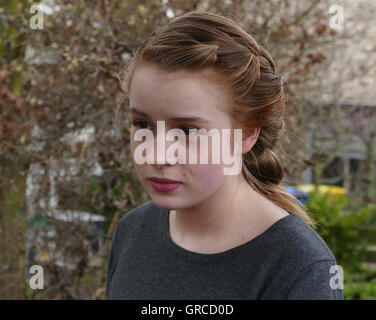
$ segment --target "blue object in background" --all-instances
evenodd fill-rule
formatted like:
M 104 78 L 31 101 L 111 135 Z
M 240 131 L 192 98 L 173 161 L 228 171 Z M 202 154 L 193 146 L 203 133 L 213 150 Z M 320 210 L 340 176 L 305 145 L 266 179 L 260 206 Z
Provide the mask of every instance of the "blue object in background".
M 304 204 L 305 203 L 308 201 L 308 193 L 307 191 L 303 191 L 299 190 L 296 188 L 292 186 L 285 186 L 285 189 L 299 201 Z

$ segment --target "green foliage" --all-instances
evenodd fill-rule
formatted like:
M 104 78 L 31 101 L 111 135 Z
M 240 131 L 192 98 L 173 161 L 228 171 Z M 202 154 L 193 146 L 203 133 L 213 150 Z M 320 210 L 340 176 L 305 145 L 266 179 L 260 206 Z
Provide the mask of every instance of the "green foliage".
M 350 273 L 344 276 L 344 287 L 343 291 L 345 300 L 376 300 L 376 270 L 367 270 L 365 269 L 358 273 Z
M 376 298 L 376 282 L 366 283 L 368 282 L 362 282 L 358 283 L 354 283 L 344 287 L 344 298 L 347 300 L 375 300 Z
M 359 237 L 359 232 L 356 227 L 363 225 L 369 221 L 373 210 L 373 206 L 367 206 L 357 209 L 349 209 L 349 199 L 345 196 L 338 196 L 334 197 L 329 194 L 320 194 L 313 191 L 308 194 L 309 200 L 306 205 L 312 216 L 318 223 L 317 231 L 331 249 L 336 258 L 338 263 L 345 269 L 354 270 L 359 270 L 361 264 L 365 259 L 367 252 L 367 248 L 370 243 L 369 239 Z
M 367 222 L 367 225 L 371 226 L 375 226 L 376 228 L 376 203 L 369 203 L 361 210 L 369 210 L 370 212 L 369 218 Z

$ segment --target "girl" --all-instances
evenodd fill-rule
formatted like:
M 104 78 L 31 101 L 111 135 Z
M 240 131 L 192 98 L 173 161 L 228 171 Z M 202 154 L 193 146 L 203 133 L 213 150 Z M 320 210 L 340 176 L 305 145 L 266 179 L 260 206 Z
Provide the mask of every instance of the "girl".
M 232 20 L 215 14 L 193 11 L 175 19 L 150 38 L 137 52 L 123 86 L 128 93 L 131 122 L 131 146 L 135 168 L 140 181 L 152 200 L 134 209 L 122 217 L 118 224 L 113 238 L 108 265 L 106 299 L 343 299 L 341 280 L 335 257 L 324 241 L 314 230 L 314 221 L 282 186 L 283 168 L 277 155 L 272 151 L 284 129 L 284 99 L 282 78 L 276 74 L 273 59 L 254 39 Z M 207 165 L 200 162 L 203 150 L 199 152 L 197 164 L 176 162 L 171 155 L 152 163 L 140 164 L 135 159 L 136 149 L 142 142 L 135 138 L 137 131 L 143 129 L 156 133 L 157 121 L 163 121 L 167 130 L 177 128 L 189 135 L 204 136 L 209 129 L 242 129 L 241 148 L 242 172 L 224 176 L 223 171 L 227 164 L 216 162 L 209 146 Z M 163 153 L 172 143 L 165 141 Z M 188 149 L 198 147 L 190 143 Z M 157 147 L 158 138 L 153 140 Z

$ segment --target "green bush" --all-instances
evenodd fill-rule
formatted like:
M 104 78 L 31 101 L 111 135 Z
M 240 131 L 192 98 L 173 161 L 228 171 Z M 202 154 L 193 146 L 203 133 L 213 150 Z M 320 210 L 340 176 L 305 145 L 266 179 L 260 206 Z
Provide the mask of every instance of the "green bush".
M 354 283 L 347 285 L 345 284 L 343 292 L 344 292 L 344 299 L 347 300 L 375 300 L 376 298 L 376 282 L 366 283 L 368 282 L 357 282 L 359 283 Z
M 357 209 L 352 208 L 349 204 L 349 199 L 345 196 L 338 196 L 334 197 L 326 193 L 322 194 L 313 191 L 308 194 L 308 200 L 306 206 L 313 218 L 317 221 L 318 225 L 316 230 L 324 240 L 332 251 L 336 258 L 338 264 L 342 266 L 345 271 L 349 270 L 356 272 L 360 270 L 362 262 L 365 260 L 367 253 L 367 248 L 370 244 L 370 240 L 366 238 L 360 238 L 357 227 L 365 224 L 369 222 L 374 209 L 374 205 L 367 205 Z
M 349 273 L 345 275 L 344 280 L 344 287 L 343 291 L 345 300 L 376 300 L 376 270 L 363 269 L 362 272 L 354 273 Z

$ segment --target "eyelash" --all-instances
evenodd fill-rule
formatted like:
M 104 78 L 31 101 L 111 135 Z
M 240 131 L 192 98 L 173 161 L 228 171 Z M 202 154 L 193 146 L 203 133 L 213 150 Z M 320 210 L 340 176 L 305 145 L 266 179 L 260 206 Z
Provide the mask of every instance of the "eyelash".
M 132 126 L 138 127 L 142 127 L 139 125 L 142 123 L 146 123 L 147 125 L 147 122 L 143 120 L 135 120 L 132 122 Z M 181 129 L 185 132 L 187 132 L 183 129 L 194 129 L 198 131 L 199 129 L 194 127 L 190 127 L 184 126 L 179 128 Z M 186 135 L 187 136 L 189 136 L 189 131 L 188 131 Z M 192 132 L 191 135 L 196 133 L 198 132 Z

